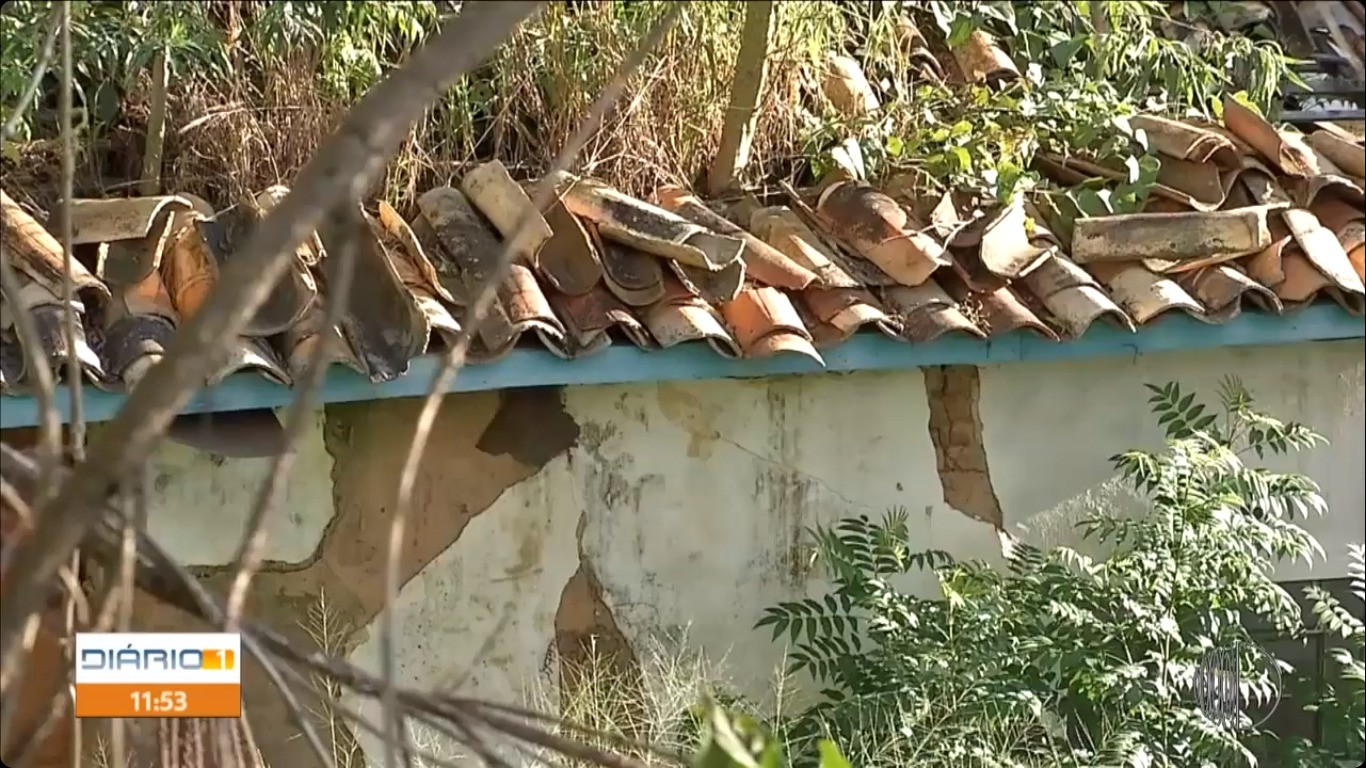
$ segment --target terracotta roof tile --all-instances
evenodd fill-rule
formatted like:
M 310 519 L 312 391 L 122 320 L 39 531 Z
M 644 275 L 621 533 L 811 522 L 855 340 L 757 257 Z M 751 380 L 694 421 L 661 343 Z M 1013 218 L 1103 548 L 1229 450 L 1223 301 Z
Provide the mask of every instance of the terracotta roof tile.
M 418 216 L 406 221 L 385 201 L 357 213 L 349 229 L 320 232 L 299 248 L 289 271 L 210 383 L 238 371 L 252 371 L 287 384 L 298 380 L 323 336 L 338 338 L 329 359 L 379 382 L 401 376 L 415 356 L 445 348 L 466 321 L 473 290 L 492 272 L 504 238 L 523 218 L 533 221 L 471 350 L 471 363 L 486 363 L 528 344 L 574 360 L 623 341 L 649 351 L 700 341 L 727 358 L 799 355 L 821 362 L 821 353 L 859 333 L 877 333 L 908 343 L 924 343 L 949 333 L 984 338 L 1022 329 L 1065 344 L 1100 320 L 1132 331 L 1168 312 L 1184 312 L 1208 322 L 1224 322 L 1243 312 L 1283 313 L 1323 298 L 1361 313 L 1366 242 L 1361 145 L 1328 130 L 1303 137 L 1278 132 L 1257 115 L 1227 103 L 1227 127 L 1149 117 L 1131 119 L 1163 159 L 1163 174 L 1143 213 L 1079 219 L 1062 238 L 1034 206 L 983 204 L 952 195 L 922 200 L 905 178 L 877 187 L 839 175 L 817 188 L 717 207 L 678 187 L 661 187 L 653 203 L 568 173 L 554 180 L 562 198 L 536 212 L 525 190 L 498 162 L 481 165 L 453 186 L 430 189 L 417 199 Z M 61 335 L 61 248 L 48 229 L 5 195 L 3 238 L 20 275 L 21 291 L 0 301 L 0 389 L 22 393 L 29 377 L 10 314 L 18 305 L 31 309 L 46 357 L 59 378 L 66 355 L 76 354 L 89 381 L 102 389 L 125 390 L 159 359 L 177 325 L 196 312 L 246 232 L 287 190 L 274 187 L 217 214 L 189 197 L 80 201 L 72 206 L 78 261 L 75 284 L 82 331 L 69 352 Z M 344 243 L 357 247 L 355 290 L 340 328 L 323 329 L 327 254 Z M 1081 158 L 1044 156 L 1039 168 L 1066 183 L 1127 173 Z

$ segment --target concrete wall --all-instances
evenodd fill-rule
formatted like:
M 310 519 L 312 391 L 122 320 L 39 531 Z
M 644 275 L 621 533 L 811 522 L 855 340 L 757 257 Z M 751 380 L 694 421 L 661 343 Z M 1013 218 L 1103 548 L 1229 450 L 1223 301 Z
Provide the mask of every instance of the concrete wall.
M 513 702 L 539 680 L 555 686 L 554 654 L 581 655 L 583 638 L 629 654 L 652 637 L 685 632 L 691 646 L 724 663 L 728 679 L 750 695 L 762 697 L 783 650 L 750 628 L 764 607 L 815 588 L 804 531 L 813 524 L 901 505 L 911 511 L 917 543 L 968 557 L 997 557 L 996 523 L 1043 542 L 1075 541 L 1069 522 L 1098 505 L 1133 511 L 1138 503 L 1113 481 L 1107 457 L 1123 449 L 1161 445 L 1142 384 L 1176 380 L 1212 397 L 1220 377 L 1234 372 L 1274 416 L 1306 422 L 1329 437 L 1332 446 L 1280 462 L 1321 482 L 1332 514 L 1309 524 L 1329 554 L 1328 563 L 1285 565 L 1285 579 L 1344 575 L 1346 544 L 1363 539 L 1363 353 L 1359 341 L 1078 362 L 736 381 L 649 384 L 471 394 L 448 397 L 417 479 L 414 508 L 404 545 L 399 617 L 400 682 L 417 687 L 462 685 L 471 693 Z M 393 400 L 328 407 L 304 443 L 286 503 L 271 525 L 270 565 L 254 586 L 251 607 L 303 642 L 316 642 L 317 606 L 325 603 L 333 637 L 326 644 L 375 669 L 385 544 L 397 479 L 419 403 Z M 219 587 L 244 517 L 266 461 L 215 459 L 170 445 L 158 456 L 158 497 L 151 519 L 153 533 L 187 561 L 206 567 Z M 308 765 L 300 739 L 289 739 L 276 703 L 249 680 L 248 700 L 263 747 L 276 765 Z M 175 619 L 162 613 L 148 621 L 169 626 Z

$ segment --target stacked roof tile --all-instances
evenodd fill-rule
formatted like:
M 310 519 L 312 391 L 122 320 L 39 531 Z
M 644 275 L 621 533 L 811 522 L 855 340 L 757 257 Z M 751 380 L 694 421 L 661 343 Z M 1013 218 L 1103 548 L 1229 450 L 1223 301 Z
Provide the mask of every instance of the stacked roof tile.
M 553 180 L 559 196 L 542 212 L 497 161 L 478 166 L 454 186 L 429 190 L 417 200 L 418 215 L 409 222 L 384 202 L 363 212 L 354 231 L 316 234 L 296 250 L 290 269 L 207 386 L 247 369 L 287 385 L 299 379 L 315 345 L 328 334 L 341 337 L 332 358 L 379 383 L 404 374 L 413 358 L 446 346 L 466 321 L 472 293 L 494 271 L 505 240 L 528 211 L 533 225 L 514 246 L 515 259 L 477 336 L 471 362 L 489 364 L 518 347 L 540 347 L 574 360 L 625 342 L 649 351 L 698 342 L 729 358 L 801 355 L 819 361 L 822 350 L 863 332 L 918 344 L 949 334 L 985 338 L 1021 328 L 1065 344 L 1099 320 L 1133 331 L 1171 311 L 1219 324 L 1246 310 L 1279 314 L 1324 299 L 1360 315 L 1364 300 L 1366 147 L 1333 128 L 1302 135 L 1278 131 L 1258 115 L 1229 101 L 1222 126 L 1144 116 L 1133 120 L 1163 163 L 1144 213 L 1078 219 L 1067 234 L 1027 203 L 984 207 L 954 194 L 930 200 L 894 180 L 881 188 L 843 176 L 766 204 L 753 198 L 715 207 L 676 187 L 660 188 L 652 201 L 639 200 L 593 180 L 563 174 Z M 2 238 L 23 286 L 0 305 L 0 385 L 6 394 L 22 394 L 30 382 L 11 313 L 20 305 L 31 311 L 45 359 L 60 379 L 67 356 L 75 354 L 89 383 L 106 390 L 126 390 L 158 360 L 177 325 L 200 308 L 220 269 L 285 190 L 277 186 L 222 212 L 185 196 L 72 201 L 71 214 L 78 265 L 73 276 L 82 335 L 70 349 L 62 337 L 62 248 L 51 232 L 5 194 Z M 325 261 L 343 236 L 357 244 L 356 286 L 339 326 L 324 328 Z M 1041 156 L 1038 169 L 1061 183 L 1122 176 L 1124 171 L 1076 157 Z

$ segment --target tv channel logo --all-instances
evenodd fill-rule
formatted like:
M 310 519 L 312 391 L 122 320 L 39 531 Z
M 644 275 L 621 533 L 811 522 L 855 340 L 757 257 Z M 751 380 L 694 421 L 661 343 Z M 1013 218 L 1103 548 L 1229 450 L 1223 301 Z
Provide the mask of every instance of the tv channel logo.
M 76 715 L 80 717 L 239 717 L 241 712 L 240 634 L 233 633 L 77 633 L 74 663 Z

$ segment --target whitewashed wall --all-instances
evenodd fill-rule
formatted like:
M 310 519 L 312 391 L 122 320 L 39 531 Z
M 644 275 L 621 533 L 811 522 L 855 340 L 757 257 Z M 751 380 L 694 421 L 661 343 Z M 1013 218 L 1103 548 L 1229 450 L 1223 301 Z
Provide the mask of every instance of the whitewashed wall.
M 471 515 L 450 546 L 416 567 L 400 598 L 402 682 L 418 687 L 466 682 L 470 691 L 504 700 L 516 700 L 541 674 L 571 601 L 566 585 L 591 570 L 593 598 L 628 644 L 680 630 L 711 659 L 721 659 L 734 684 L 762 698 L 783 650 L 750 629 L 764 607 L 818 587 L 807 571 L 806 527 L 859 513 L 878 514 L 894 504 L 909 508 L 918 543 L 966 557 L 996 557 L 994 529 L 947 505 L 928 425 L 931 408 L 921 371 L 570 388 L 562 409 L 578 426 L 578 440 L 535 471 L 487 494 L 494 501 Z M 1123 449 L 1161 445 L 1142 384 L 1174 380 L 1212 396 L 1221 376 L 1239 375 L 1263 408 L 1282 418 L 1304 421 L 1330 438 L 1331 446 L 1279 463 L 1321 483 L 1332 514 L 1309 525 L 1330 555 L 1327 563 L 1285 565 L 1279 573 L 1287 579 L 1344 575 L 1346 544 L 1364 538 L 1363 349 L 1360 341 L 1222 350 L 1063 364 L 1015 364 L 979 368 L 980 395 L 977 407 L 990 480 L 1007 527 L 1041 542 L 1076 542 L 1068 523 L 1095 504 L 1132 509 L 1137 502 L 1115 486 L 1107 457 Z M 151 518 L 154 534 L 192 564 L 226 564 L 265 461 L 216 459 L 169 446 L 158 459 L 160 493 Z M 344 499 L 330 475 L 339 450 L 401 456 L 403 428 L 386 437 L 325 441 L 322 416 L 306 442 L 283 508 L 271 527 L 270 558 L 287 564 L 312 558 Z M 454 395 L 445 407 L 471 421 L 470 436 L 491 418 L 496 396 Z M 374 624 L 354 635 L 352 658 L 376 666 Z M 371 541 L 346 544 L 381 550 L 387 524 L 344 528 Z M 439 487 L 417 501 L 440 512 L 444 503 Z M 458 481 L 460 457 L 444 470 Z

